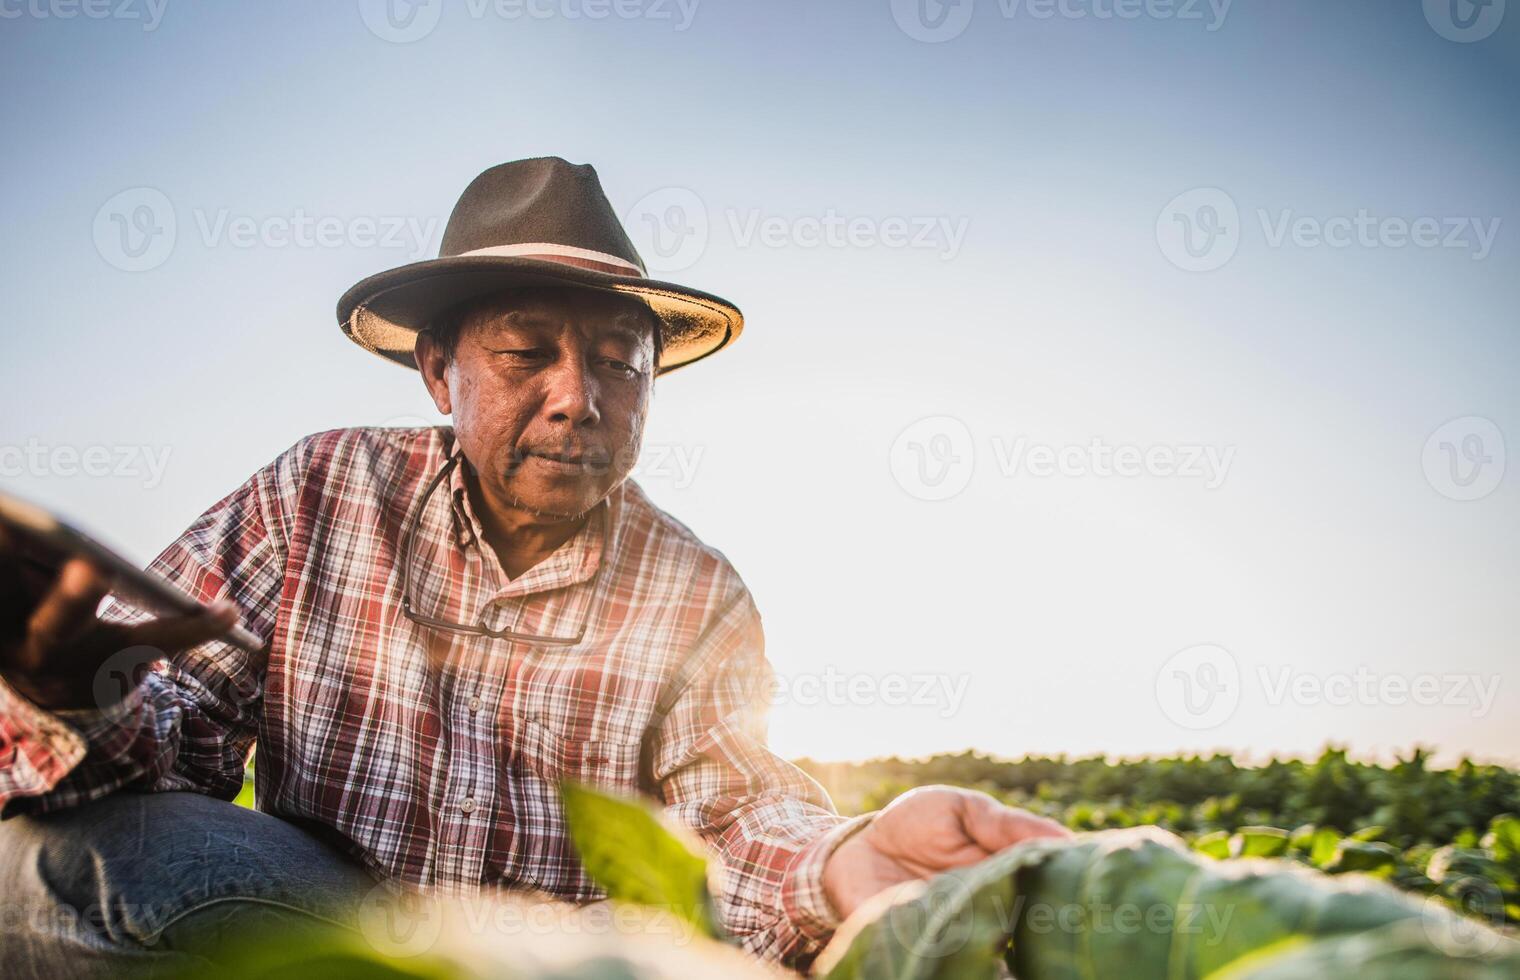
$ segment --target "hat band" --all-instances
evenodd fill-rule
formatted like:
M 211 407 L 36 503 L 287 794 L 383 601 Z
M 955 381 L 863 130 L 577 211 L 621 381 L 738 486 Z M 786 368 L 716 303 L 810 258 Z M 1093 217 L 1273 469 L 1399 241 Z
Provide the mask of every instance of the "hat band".
M 523 243 L 474 249 L 459 253 L 459 257 L 490 256 L 520 257 L 553 262 L 611 274 L 644 277 L 644 270 L 635 264 L 612 254 L 578 247 L 551 243 Z

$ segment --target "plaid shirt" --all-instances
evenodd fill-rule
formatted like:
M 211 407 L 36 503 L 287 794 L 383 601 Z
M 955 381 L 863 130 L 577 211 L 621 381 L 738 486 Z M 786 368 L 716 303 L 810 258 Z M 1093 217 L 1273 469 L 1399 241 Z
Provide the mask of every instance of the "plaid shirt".
M 196 791 L 230 799 L 239 791 L 246 761 L 257 741 L 256 798 L 260 810 L 329 827 L 367 867 L 387 878 L 458 895 L 497 885 L 530 885 L 575 902 L 601 897 L 570 847 L 557 782 L 573 778 L 627 794 L 657 792 L 671 815 L 714 847 L 724 868 L 717 901 L 728 929 L 755 954 L 800 967 L 811 960 L 838 922 L 821 889 L 821 867 L 832 848 L 862 824 L 839 817 L 821 786 L 765 747 L 764 705 L 770 679 L 759 614 L 744 584 L 724 556 L 653 505 L 632 479 L 614 490 L 575 536 L 523 575 L 509 580 L 484 538 L 458 465 L 423 513 L 413 561 L 415 609 L 424 614 L 544 635 L 573 635 L 586 622 L 586 638 L 575 647 L 535 646 L 428 630 L 402 615 L 399 571 L 407 518 L 454 449 L 451 429 L 342 429 L 305 438 L 202 516 L 150 566 L 204 601 L 227 596 L 267 646 L 256 656 L 214 641 L 160 663 L 142 684 L 106 711 L 43 712 L 0 682 L 0 803 L 8 813 L 69 807 L 120 789 Z M 112 599 L 104 615 L 120 620 L 138 616 Z

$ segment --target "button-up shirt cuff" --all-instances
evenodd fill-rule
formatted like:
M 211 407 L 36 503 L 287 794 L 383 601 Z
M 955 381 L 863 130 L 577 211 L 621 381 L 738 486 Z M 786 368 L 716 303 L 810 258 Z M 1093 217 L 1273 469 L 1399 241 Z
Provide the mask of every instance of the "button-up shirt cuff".
M 826 896 L 823 883 L 824 866 L 840 844 L 867 826 L 877 814 L 872 812 L 847 820 L 819 837 L 798 853 L 790 865 L 782 884 L 781 899 L 784 913 L 797 930 L 811 942 L 821 945 L 827 942 L 841 922 L 841 918 Z

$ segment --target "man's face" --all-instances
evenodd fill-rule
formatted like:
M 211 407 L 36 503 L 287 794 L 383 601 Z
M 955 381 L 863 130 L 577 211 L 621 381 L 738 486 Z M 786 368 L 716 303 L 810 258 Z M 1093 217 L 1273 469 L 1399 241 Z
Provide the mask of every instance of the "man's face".
M 487 504 L 530 511 L 546 517 L 570 517 L 585 513 L 625 479 L 638 457 L 654 374 L 653 315 L 637 298 L 575 288 L 531 288 L 501 294 L 472 309 L 463 320 L 452 359 L 445 356 L 425 334 L 418 341 L 418 362 L 439 411 L 452 415 L 459 444 L 476 471 Z

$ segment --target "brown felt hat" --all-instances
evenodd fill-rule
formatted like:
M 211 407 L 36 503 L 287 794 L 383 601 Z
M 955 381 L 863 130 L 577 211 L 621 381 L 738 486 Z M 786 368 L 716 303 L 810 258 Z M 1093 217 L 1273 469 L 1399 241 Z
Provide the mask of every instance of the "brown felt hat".
M 369 276 L 350 288 L 339 301 L 337 313 L 342 331 L 361 346 L 403 366 L 414 367 L 413 351 L 416 333 L 439 314 L 466 300 L 502 289 L 533 285 L 579 286 L 638 296 L 662 322 L 663 351 L 657 371 L 662 374 L 700 359 L 732 343 L 742 331 L 743 316 L 735 305 L 703 291 L 647 278 L 644 263 L 630 241 L 590 165 L 575 165 L 555 156 L 506 162 L 482 172 L 465 190 L 450 216 L 437 259 L 420 261 Z

